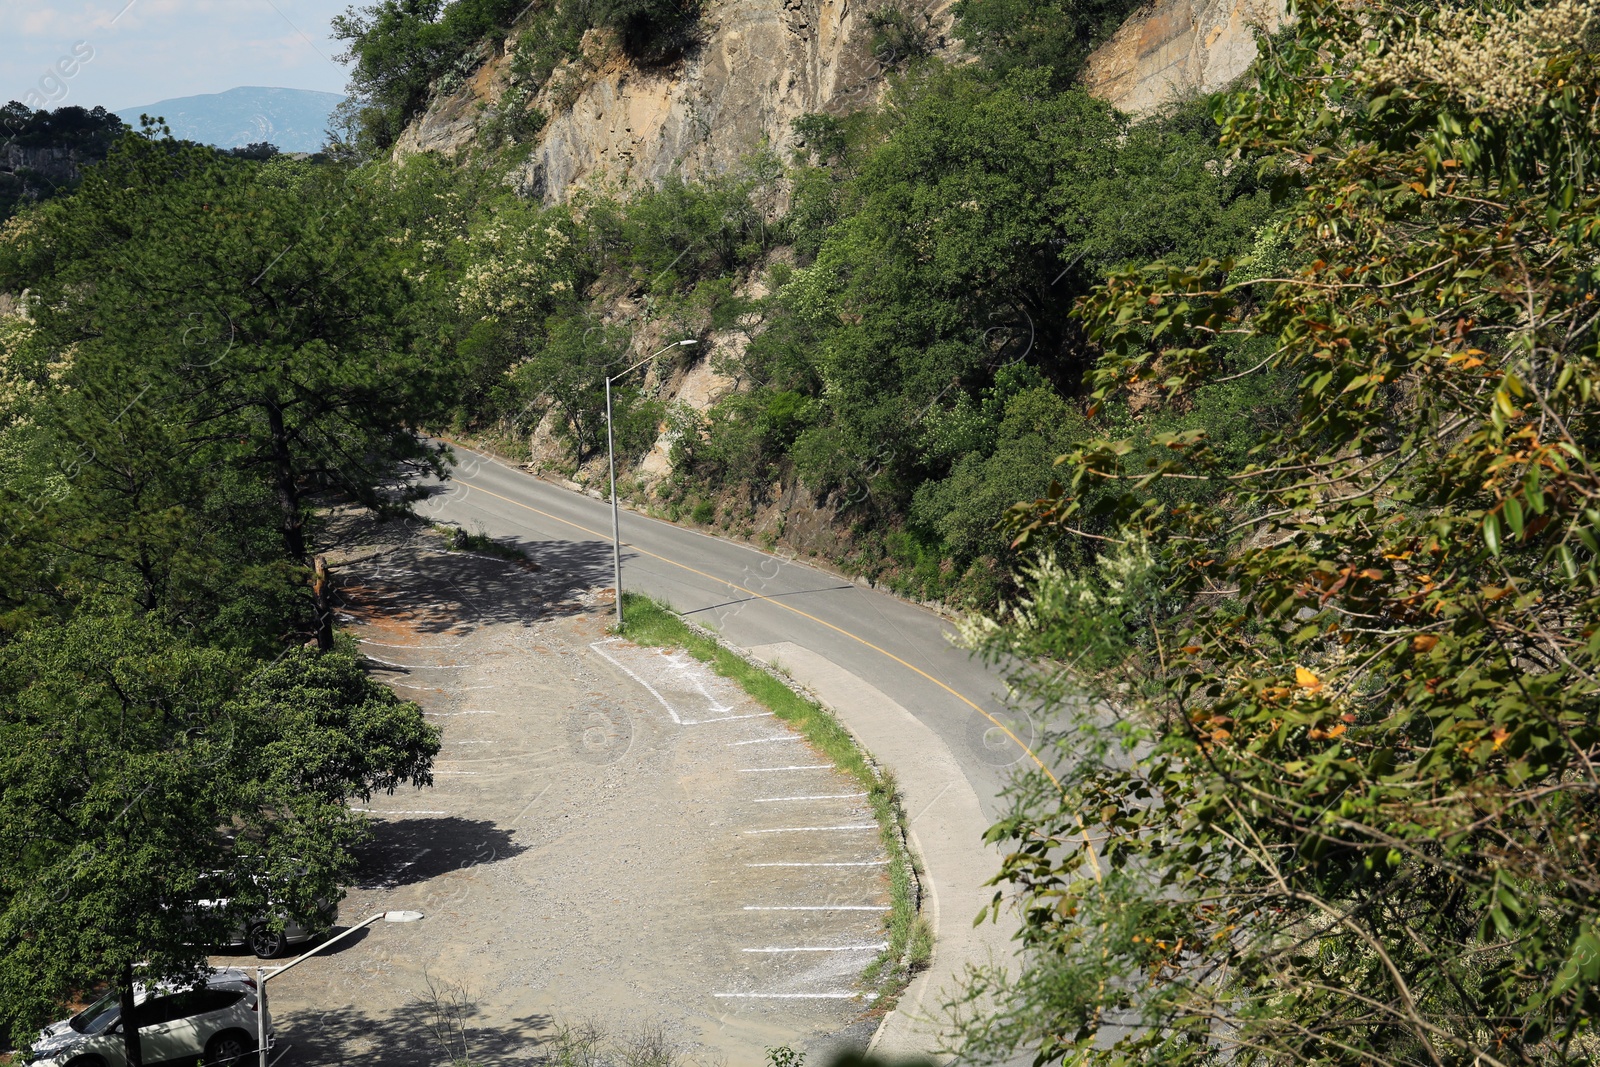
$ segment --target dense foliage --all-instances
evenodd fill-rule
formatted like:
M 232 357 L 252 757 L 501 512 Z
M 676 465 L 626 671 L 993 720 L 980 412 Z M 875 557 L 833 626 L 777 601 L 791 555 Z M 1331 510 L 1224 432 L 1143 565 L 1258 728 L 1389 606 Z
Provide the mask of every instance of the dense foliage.
M 0 1023 L 21 1042 L 69 996 L 109 981 L 127 990 L 136 978 L 192 976 L 222 931 L 251 916 L 319 924 L 323 902 L 337 901 L 362 825 L 345 800 L 428 780 L 439 737 L 417 708 L 367 679 L 356 655 L 336 642 L 325 586 L 312 580 L 317 505 L 338 498 L 388 510 L 408 496 L 399 474 L 440 464 L 409 428 L 437 409 L 441 378 L 457 377 L 410 246 L 388 240 L 391 224 L 435 225 L 439 212 L 429 189 L 279 158 L 263 163 L 165 139 L 127 135 L 74 193 L 28 210 L 0 230 L 0 288 L 25 297 L 0 323 L 0 979 Z M 236 905 L 200 915 L 185 905 L 209 871 L 228 874 Z
M 794 173 L 794 200 L 782 227 L 799 258 L 770 271 L 773 294 L 740 313 L 752 339 L 735 367 L 753 387 L 728 398 L 676 445 L 684 489 L 797 479 L 832 501 L 857 529 L 859 564 L 923 595 L 992 601 L 1004 579 L 1006 544 L 991 528 L 999 508 L 1048 487 L 1051 461 L 1083 431 L 1079 384 L 1095 350 L 1071 312 L 1073 301 L 1113 266 L 1171 255 L 1221 255 L 1248 248 L 1269 208 L 1252 172 L 1220 167 L 1215 127 L 1194 107 L 1134 125 L 1079 90 L 1053 91 L 1046 72 L 1016 72 L 995 80 L 979 71 L 931 66 L 904 78 L 882 112 L 841 122 L 817 116 L 804 126 L 813 163 Z M 1273 418 L 1274 396 L 1213 393 L 1185 417 L 1206 422 Z
M 742 527 L 778 487 L 802 484 L 849 529 L 837 561 L 919 595 L 990 604 L 1007 584 L 1011 550 L 992 528 L 999 508 L 1049 487 L 1051 459 L 1085 432 L 1081 382 L 1096 353 L 1072 307 L 1108 270 L 1125 263 L 1246 253 L 1271 211 L 1255 171 L 1226 162 L 1206 106 L 1189 103 L 1137 124 L 1072 86 L 1086 54 L 1121 19 L 1125 5 L 1006 5 L 1010 0 L 967 0 L 955 24 L 980 62 L 954 65 L 934 59 L 928 21 L 912 8 L 890 2 L 866 13 L 883 67 L 901 70 L 882 105 L 844 117 L 811 114 L 796 124 L 805 149 L 792 163 L 757 154 L 733 174 L 636 188 L 590 190 L 548 209 L 515 197 L 488 177 L 515 164 L 553 110 L 568 106 L 606 47 L 588 31 L 605 27 L 637 63 L 669 58 L 692 45 L 697 8 L 674 1 L 628 6 L 592 0 L 559 0 L 518 12 L 508 38 L 510 87 L 481 120 L 477 152 L 437 188 L 468 215 L 466 244 L 433 249 L 431 276 L 456 289 L 454 316 L 439 324 L 465 356 L 455 426 L 525 442 L 539 426 L 568 445 L 567 474 L 589 461 L 599 446 L 604 377 L 676 338 L 700 339 L 702 357 L 741 385 L 707 413 L 658 401 L 661 383 L 694 358 L 685 350 L 617 391 L 619 440 L 626 456 L 639 457 L 666 432 L 674 473 L 646 502 L 673 516 L 692 515 Z M 390 115 L 366 126 L 373 146 L 386 145 L 428 97 L 498 48 L 501 29 L 468 46 L 490 10 L 481 3 L 410 4 L 389 0 L 338 20 L 357 64 L 351 94 Z M 1287 414 L 1285 382 L 1206 391 L 1183 413 L 1141 412 L 1142 399 L 1105 410 L 1150 437 L 1182 423 L 1235 443 Z
M 1268 375 L 1294 381 L 1299 416 L 1257 439 L 1242 470 L 1202 431 L 1171 432 L 1157 455 L 1137 441 L 1097 435 L 1067 453 L 1053 492 L 1014 510 L 1012 528 L 1035 553 L 1019 601 L 969 634 L 982 650 L 1036 664 L 1015 677 L 1026 697 L 1074 713 L 1054 763 L 1061 775 L 1020 785 L 1014 811 L 991 832 L 1009 852 L 999 882 L 1022 898 L 1028 954 L 1021 975 L 981 974 L 966 1001 L 968 1053 L 996 1057 L 1022 1047 L 1042 1062 L 1153 1063 L 1544 1064 L 1593 1062 L 1600 981 L 1600 687 L 1600 512 L 1596 512 L 1600 195 L 1593 159 L 1600 112 L 1600 38 L 1591 7 L 1574 3 L 1404 7 L 1374 0 L 1311 0 L 1256 69 L 1259 81 L 1222 107 L 1226 143 L 1296 196 L 1255 265 L 1212 262 L 1119 270 L 1081 306 L 1103 354 L 1090 374 L 1094 401 L 1106 408 L 1141 392 L 1163 409 L 1184 409 L 1206 387 Z
M 393 144 L 406 124 L 423 110 L 432 91 L 448 91 L 455 86 L 439 82 L 449 77 L 457 81 L 481 63 L 486 38 L 509 27 L 513 18 L 526 6 L 523 0 L 380 0 L 364 8 L 352 7 L 332 21 L 334 38 L 346 42 L 346 51 L 338 58 L 351 66 L 349 116 L 356 130 L 352 137 L 364 151 L 382 150 Z
M 1020 70 L 1047 71 L 1055 88 L 1066 88 L 1077 80 L 1094 48 L 1109 38 L 1127 17 L 1144 5 L 1138 0 L 958 0 L 952 9 L 955 33 L 973 56 L 995 73 L 1006 74 Z

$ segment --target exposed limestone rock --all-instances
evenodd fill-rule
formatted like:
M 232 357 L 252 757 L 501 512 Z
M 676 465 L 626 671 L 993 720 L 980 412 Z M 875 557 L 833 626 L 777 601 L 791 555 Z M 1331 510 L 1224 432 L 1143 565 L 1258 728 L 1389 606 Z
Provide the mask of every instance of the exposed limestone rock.
M 451 153 L 474 142 L 485 106 L 496 104 L 507 86 L 510 60 L 502 43 L 465 82 L 452 92 L 436 96 L 425 113 L 403 130 L 394 147 L 396 157 L 426 152 Z
M 1275 32 L 1286 19 L 1285 0 L 1158 0 L 1126 22 L 1090 58 L 1082 80 L 1089 91 L 1129 113 L 1144 114 L 1173 99 L 1222 89 L 1245 71 L 1256 56 L 1254 28 Z
M 733 378 L 719 373 L 714 368 L 717 361 L 714 353 L 710 358 L 700 358 L 662 382 L 657 394 L 672 404 L 684 405 L 700 413 L 706 412 L 719 400 L 733 391 L 737 385 Z M 645 480 L 653 482 L 672 474 L 670 451 L 675 439 L 667 427 L 663 426 L 654 446 L 638 465 L 637 472 Z M 713 334 L 712 347 L 729 341 L 724 335 Z
M 571 74 L 559 69 L 537 101 L 551 116 L 526 163 L 514 176 L 525 194 L 550 203 L 564 201 L 576 188 L 608 182 L 623 185 L 658 181 L 675 169 L 687 177 L 724 172 L 763 146 L 785 155 L 793 146 L 792 120 L 808 112 L 843 113 L 875 100 L 883 85 L 883 69 L 867 52 L 866 6 L 855 7 L 850 0 L 710 0 L 702 17 L 704 43 L 676 65 L 643 69 L 621 59 L 593 34 L 586 41 L 584 83 L 568 107 L 551 106 L 550 91 Z M 497 104 L 508 85 L 510 62 L 503 45 L 468 82 L 441 98 L 400 138 L 396 152 L 452 151 L 471 143 L 483 105 Z

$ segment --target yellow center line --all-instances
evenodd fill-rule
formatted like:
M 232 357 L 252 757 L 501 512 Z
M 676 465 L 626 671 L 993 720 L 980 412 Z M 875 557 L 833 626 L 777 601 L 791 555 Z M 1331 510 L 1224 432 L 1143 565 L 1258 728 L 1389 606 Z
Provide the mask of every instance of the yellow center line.
M 921 676 L 980 713 L 1002 731 L 1060 788 L 1060 782 L 1038 755 L 1003 723 L 969 698 L 925 671 L 880 646 L 838 626 L 786 603 L 744 587 L 732 581 L 694 568 L 680 562 L 644 549 L 632 543 L 624 542 L 636 552 L 726 586 L 772 605 L 800 616 L 836 632 L 882 655 Z M 457 484 L 569 526 L 602 540 L 609 540 L 608 535 L 483 488 L 471 482 L 456 480 Z

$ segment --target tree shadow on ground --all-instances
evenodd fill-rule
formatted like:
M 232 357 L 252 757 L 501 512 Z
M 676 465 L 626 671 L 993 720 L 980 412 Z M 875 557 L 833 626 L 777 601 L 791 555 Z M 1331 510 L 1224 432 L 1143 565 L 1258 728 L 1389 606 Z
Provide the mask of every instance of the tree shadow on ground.
M 526 851 L 527 846 L 514 842 L 513 832 L 486 820 L 474 820 L 454 816 L 372 820 L 370 839 L 357 850 L 358 882 L 365 889 L 391 888 L 421 883 L 447 873 L 508 859 Z
M 610 547 L 600 542 L 540 541 L 519 544 L 538 565 L 476 553 L 445 550 L 442 542 L 418 538 L 408 544 L 376 552 L 342 564 L 336 571 L 341 609 L 349 618 L 344 621 L 384 621 L 426 636 L 463 636 L 487 625 L 510 623 L 532 626 L 547 619 L 597 610 L 592 590 L 611 581 Z
M 349 1065 L 392 1067 L 434 1067 L 462 1054 L 459 1038 L 449 1047 L 434 1030 L 440 1015 L 430 1006 L 427 991 L 391 987 L 396 1005 L 381 1011 L 347 1006 L 315 1011 L 298 1011 L 273 1018 L 281 1059 L 274 1059 L 274 1067 L 343 1067 Z M 552 1024 L 548 1016 L 538 1015 L 507 1020 L 488 1020 L 479 1011 L 469 1010 L 465 1022 L 465 1051 L 475 1067 L 536 1063 L 541 1033 Z M 446 1000 L 455 989 L 440 985 L 441 1000 Z

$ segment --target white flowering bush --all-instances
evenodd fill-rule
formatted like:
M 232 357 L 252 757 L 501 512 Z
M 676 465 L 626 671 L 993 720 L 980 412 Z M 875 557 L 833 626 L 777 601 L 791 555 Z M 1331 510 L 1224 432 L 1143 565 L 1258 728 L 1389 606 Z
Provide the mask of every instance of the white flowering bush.
M 1595 26 L 1596 4 L 1582 0 L 1558 0 L 1551 4 L 1505 9 L 1447 6 L 1420 15 L 1408 33 L 1386 42 L 1380 51 L 1359 66 L 1358 84 L 1402 93 L 1432 86 L 1460 103 L 1468 111 L 1501 117 L 1525 113 L 1541 104 L 1561 81 L 1562 67 L 1555 61 L 1574 50 Z
M 551 303 L 566 300 L 574 294 L 577 281 L 572 224 L 563 214 L 515 206 L 496 211 L 469 233 L 466 240 L 466 265 L 458 288 L 457 305 L 463 313 L 507 318 L 549 310 Z

